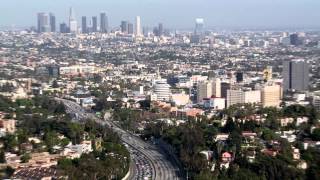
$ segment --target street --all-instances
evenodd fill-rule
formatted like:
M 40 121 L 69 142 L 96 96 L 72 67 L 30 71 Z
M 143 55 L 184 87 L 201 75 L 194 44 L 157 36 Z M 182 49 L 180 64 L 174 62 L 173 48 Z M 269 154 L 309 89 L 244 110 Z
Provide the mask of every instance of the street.
M 80 105 L 72 101 L 56 98 L 56 100 L 63 102 L 66 108 L 67 113 L 75 115 L 75 119 L 80 120 L 84 120 L 91 119 L 100 124 L 105 125 L 112 127 L 114 131 L 118 133 L 121 139 L 126 146 L 130 153 L 133 162 L 133 166 L 134 172 L 131 172 L 129 179 L 145 179 L 164 180 L 168 180 L 183 179 L 179 177 L 180 171 L 178 167 L 173 165 L 171 161 L 167 158 L 164 152 L 157 146 L 150 143 L 144 141 L 132 134 L 122 129 L 111 121 L 111 116 L 108 112 L 104 116 L 104 120 L 98 119 L 95 115 L 91 113 L 87 113 Z

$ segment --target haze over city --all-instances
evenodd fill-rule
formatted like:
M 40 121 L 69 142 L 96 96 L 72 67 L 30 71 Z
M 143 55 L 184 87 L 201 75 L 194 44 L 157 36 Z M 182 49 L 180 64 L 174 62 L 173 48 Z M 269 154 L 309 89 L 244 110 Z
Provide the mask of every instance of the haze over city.
M 55 179 L 76 180 L 272 180 L 320 180 L 320 23 L 320 0 L 85 0 L 1 0 L 0 13 L 0 179 L 43 180 Z
M 2 0 L 0 8 L 0 26 L 5 26 L 28 27 L 36 25 L 35 17 L 37 12 L 51 12 L 57 15 L 57 22 L 67 21 L 69 8 L 74 7 L 76 15 L 79 22 L 82 15 L 91 16 L 96 15 L 102 11 L 107 12 L 111 26 L 118 26 L 121 20 L 131 20 L 138 15 L 142 17 L 143 26 L 152 26 L 159 22 L 163 22 L 168 28 L 175 29 L 186 29 L 193 28 L 195 18 L 200 17 L 205 19 L 207 28 L 228 28 L 232 27 L 245 28 L 310 28 L 319 27 L 318 23 L 320 18 L 319 8 L 320 6 L 320 1 L 316 0 L 234 0 L 141 0 L 114 0 L 110 1 L 98 0 L 56 0 L 52 1 L 40 0 L 29 0 L 25 1 L 17 0 Z

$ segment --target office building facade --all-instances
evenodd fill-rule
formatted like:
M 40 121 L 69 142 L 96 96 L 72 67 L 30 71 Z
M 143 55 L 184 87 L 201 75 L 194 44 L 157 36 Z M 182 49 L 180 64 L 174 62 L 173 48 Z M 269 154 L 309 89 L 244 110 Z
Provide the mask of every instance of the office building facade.
M 50 28 L 51 32 L 56 32 L 56 18 L 54 14 L 52 13 L 50 13 Z
M 49 22 L 49 14 L 45 13 L 38 13 L 37 18 L 37 29 L 38 33 L 48 32 L 52 31 L 51 30 Z
M 93 16 L 92 19 L 92 32 L 98 32 L 98 20 L 96 16 Z
M 128 21 L 122 21 L 121 24 L 121 32 L 125 34 L 129 33 L 128 32 Z
M 136 19 L 136 29 L 135 30 L 136 36 L 141 36 L 142 35 L 141 26 L 141 20 L 140 16 L 137 16 Z
M 82 16 L 82 26 L 81 27 L 82 33 L 88 33 L 87 21 L 87 17 L 86 16 Z
M 280 85 L 278 84 L 272 83 L 274 82 L 270 82 L 266 84 L 261 88 L 261 96 L 262 106 L 265 107 L 279 107 L 281 102 L 282 93 L 282 89 Z
M 291 60 L 283 62 L 283 77 L 284 91 L 289 90 L 304 91 L 308 90 L 309 82 L 309 65 L 307 61 L 303 59 L 294 59 L 296 60 Z
M 107 13 L 102 12 L 104 13 L 100 13 L 100 32 L 103 33 L 108 33 L 108 18 L 106 14 Z

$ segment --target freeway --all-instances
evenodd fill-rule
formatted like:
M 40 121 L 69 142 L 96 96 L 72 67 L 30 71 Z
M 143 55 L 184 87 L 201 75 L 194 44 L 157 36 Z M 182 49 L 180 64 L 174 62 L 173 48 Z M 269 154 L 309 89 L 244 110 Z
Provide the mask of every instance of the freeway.
M 102 125 L 106 125 L 113 128 L 114 131 L 117 132 L 130 153 L 133 163 L 133 167 L 130 169 L 135 172 L 131 172 L 129 179 L 142 179 L 165 180 L 176 180 L 183 179 L 181 171 L 175 163 L 170 161 L 162 149 L 157 146 L 142 140 L 138 137 L 129 132 L 122 129 L 113 122 L 111 120 L 111 115 L 108 113 L 106 113 L 103 120 L 98 118 L 94 115 L 85 111 L 80 105 L 72 101 L 67 100 L 58 98 L 54 98 L 58 101 L 63 102 L 66 107 L 67 113 L 74 114 L 76 120 L 84 120 L 91 119 Z

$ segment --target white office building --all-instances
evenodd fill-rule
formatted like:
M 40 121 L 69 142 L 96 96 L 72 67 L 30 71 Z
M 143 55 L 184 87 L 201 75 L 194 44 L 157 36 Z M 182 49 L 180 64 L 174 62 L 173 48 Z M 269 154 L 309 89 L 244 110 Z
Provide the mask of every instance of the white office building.
M 168 84 L 167 83 L 165 79 L 160 79 L 162 80 L 157 80 L 154 82 L 153 89 L 152 100 L 163 101 L 169 101 L 171 97 L 170 85 Z

